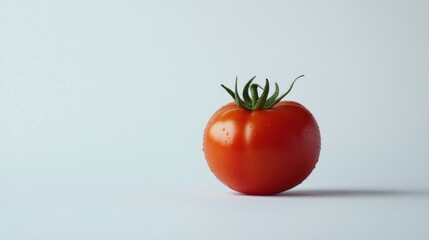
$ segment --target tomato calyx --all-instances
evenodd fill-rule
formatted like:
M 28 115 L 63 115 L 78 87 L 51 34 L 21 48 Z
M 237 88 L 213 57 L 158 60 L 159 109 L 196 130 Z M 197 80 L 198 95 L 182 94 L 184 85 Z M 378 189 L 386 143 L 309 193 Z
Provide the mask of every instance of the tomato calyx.
M 275 83 L 275 90 L 273 94 L 268 98 L 270 87 L 268 78 L 267 80 L 266 78 L 265 85 L 263 88 L 259 85 L 255 83 L 252 83 L 256 76 L 252 77 L 246 84 L 243 89 L 242 98 L 240 96 L 238 92 L 237 81 L 238 83 L 238 77 L 236 77 L 235 84 L 235 91 L 233 91 L 227 87 L 222 84 L 221 85 L 228 93 L 234 100 L 237 106 L 245 109 L 249 111 L 262 110 L 269 109 L 282 100 L 292 89 L 294 84 L 299 78 L 304 77 L 304 75 L 300 75 L 292 82 L 287 92 L 279 96 L 279 87 L 277 83 Z M 258 87 L 263 90 L 260 96 L 258 92 Z

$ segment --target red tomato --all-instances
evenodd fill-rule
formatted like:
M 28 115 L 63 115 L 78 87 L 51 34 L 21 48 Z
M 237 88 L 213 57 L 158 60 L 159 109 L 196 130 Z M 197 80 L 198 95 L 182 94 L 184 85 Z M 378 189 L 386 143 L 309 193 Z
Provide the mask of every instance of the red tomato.
M 219 180 L 232 189 L 245 194 L 258 195 L 265 195 L 276 194 L 295 187 L 307 178 L 315 167 L 319 157 L 321 142 L 319 127 L 313 115 L 301 104 L 291 101 L 280 101 L 268 109 L 262 109 L 250 111 L 234 103 L 230 103 L 222 107 L 212 116 L 205 129 L 204 133 L 203 148 L 206 160 L 211 170 Z

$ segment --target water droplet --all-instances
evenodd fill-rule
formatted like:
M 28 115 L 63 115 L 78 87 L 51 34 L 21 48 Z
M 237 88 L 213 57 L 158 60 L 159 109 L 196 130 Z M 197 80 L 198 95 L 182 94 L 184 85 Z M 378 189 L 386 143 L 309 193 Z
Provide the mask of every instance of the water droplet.
M 227 132 L 226 135 L 229 136 L 229 132 Z
M 225 131 L 225 128 L 223 128 L 222 131 Z

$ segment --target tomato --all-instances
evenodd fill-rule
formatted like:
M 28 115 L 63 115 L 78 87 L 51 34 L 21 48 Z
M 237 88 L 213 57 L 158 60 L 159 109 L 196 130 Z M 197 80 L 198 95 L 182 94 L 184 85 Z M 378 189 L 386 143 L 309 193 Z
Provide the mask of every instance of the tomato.
M 280 193 L 298 185 L 309 176 L 318 161 L 321 145 L 321 139 L 318 124 L 309 110 L 299 103 L 291 101 L 278 101 L 274 103 L 272 99 L 269 108 L 252 109 L 252 103 L 240 100 L 236 90 L 234 97 L 238 101 L 227 104 L 214 113 L 205 128 L 203 140 L 203 151 L 209 167 L 216 177 L 223 183 L 237 192 L 254 195 L 268 195 Z M 256 93 L 253 100 L 253 106 L 259 100 Z M 264 91 L 268 92 L 268 79 Z M 253 89 L 260 86 L 253 85 Z M 242 105 L 236 103 L 242 101 Z M 252 100 L 245 96 L 248 101 Z M 249 87 L 250 82 L 245 89 Z

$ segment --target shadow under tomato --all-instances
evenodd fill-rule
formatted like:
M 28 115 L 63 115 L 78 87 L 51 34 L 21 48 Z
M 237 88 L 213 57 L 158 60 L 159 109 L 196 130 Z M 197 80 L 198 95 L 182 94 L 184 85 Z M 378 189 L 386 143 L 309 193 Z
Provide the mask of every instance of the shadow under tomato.
M 315 190 L 307 189 L 303 190 L 291 190 L 274 195 L 247 195 L 239 193 L 232 193 L 235 195 L 249 196 L 264 197 L 288 197 L 311 198 L 321 198 L 319 197 L 328 198 L 336 198 L 357 197 L 364 198 L 371 197 L 429 197 L 429 190 L 411 190 L 397 189 L 393 190 L 383 189 L 313 189 Z
M 277 197 L 399 197 L 424 196 L 429 197 L 429 190 L 395 190 L 373 189 L 319 189 L 317 190 L 291 190 L 272 196 Z

